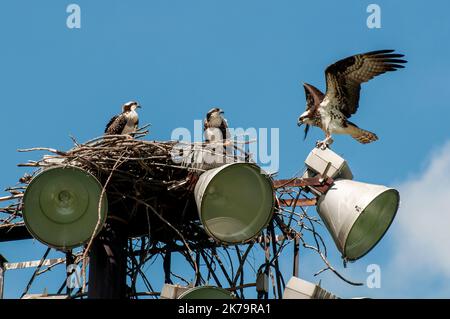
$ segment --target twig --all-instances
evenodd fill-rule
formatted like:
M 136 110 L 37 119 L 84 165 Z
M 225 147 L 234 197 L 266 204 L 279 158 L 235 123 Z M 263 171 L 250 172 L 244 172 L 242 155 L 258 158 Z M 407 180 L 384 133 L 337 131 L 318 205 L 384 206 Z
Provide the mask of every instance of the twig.
M 100 196 L 98 206 L 98 219 L 95 227 L 88 244 L 83 255 L 83 265 L 82 269 L 83 279 L 83 287 L 82 292 L 85 292 L 86 282 L 86 257 L 89 251 L 92 244 L 93 240 L 99 229 L 101 222 L 101 215 L 103 200 L 106 191 L 106 187 L 107 187 L 115 170 L 121 163 L 121 159 L 122 155 L 117 160 L 112 169 L 108 177 L 108 178 L 103 186 Z

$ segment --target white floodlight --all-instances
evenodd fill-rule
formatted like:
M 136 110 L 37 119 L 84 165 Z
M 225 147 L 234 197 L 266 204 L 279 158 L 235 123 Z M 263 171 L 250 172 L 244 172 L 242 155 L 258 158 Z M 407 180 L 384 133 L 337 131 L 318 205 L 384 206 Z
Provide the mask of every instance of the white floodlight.
M 287 284 L 283 295 L 283 299 L 337 299 L 339 298 L 329 292 L 322 288 L 318 285 L 296 277 L 292 277 Z
M 48 299 L 69 299 L 69 296 L 64 294 L 48 294 L 44 292 L 45 293 L 39 294 L 26 294 L 20 299 L 43 299 L 41 300 Z
M 323 150 L 315 148 L 309 155 L 305 163 L 307 167 L 307 175 L 320 174 L 324 177 L 330 177 L 334 179 L 334 183 L 325 193 L 320 195 L 317 205 L 317 210 L 334 240 L 343 257 L 348 260 L 356 260 L 368 253 L 382 238 L 394 219 L 399 206 L 400 196 L 397 190 L 384 186 L 352 181 L 353 176 L 345 160 L 329 149 Z
M 313 177 L 318 174 L 325 175 L 334 179 L 340 178 L 349 179 L 353 179 L 353 175 L 346 161 L 341 157 L 332 151 L 327 147 L 324 151 L 320 148 L 314 148 L 310 153 L 306 159 L 305 162 L 307 169 L 303 177 Z
M 164 285 L 161 291 L 160 298 L 163 299 L 178 299 L 181 295 L 193 287 L 168 284 L 164 284 Z

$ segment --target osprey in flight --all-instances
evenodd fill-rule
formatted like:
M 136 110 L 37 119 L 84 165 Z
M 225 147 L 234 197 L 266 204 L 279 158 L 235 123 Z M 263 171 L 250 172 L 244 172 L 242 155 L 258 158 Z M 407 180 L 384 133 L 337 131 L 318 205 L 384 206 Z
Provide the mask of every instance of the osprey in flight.
M 360 95 L 361 84 L 370 80 L 374 77 L 389 71 L 394 71 L 400 68 L 405 68 L 402 64 L 407 62 L 401 58 L 405 55 L 394 53 L 394 50 L 381 50 L 360 54 L 345 58 L 327 67 L 325 71 L 326 83 L 326 92 L 325 94 L 315 87 L 307 83 L 303 84 L 304 86 L 306 98 L 306 110 L 298 119 L 298 126 L 305 124 L 305 138 L 306 138 L 310 125 L 319 127 L 325 132 L 326 136 L 325 140 L 317 142 L 317 146 L 325 148 L 333 142 L 332 138 L 332 134 L 349 134 L 359 142 L 364 144 L 372 142 L 378 139 L 376 134 L 360 128 L 355 124 L 347 120 L 357 111 Z
M 105 131 L 105 135 L 111 135 L 130 134 L 134 133 L 137 129 L 139 121 L 138 115 L 136 109 L 142 107 L 138 103 L 134 101 L 126 102 L 122 107 L 122 113 L 115 116 L 110 120 L 106 126 Z
M 222 109 L 216 107 L 209 110 L 204 121 L 204 126 L 205 142 L 215 142 L 230 138 L 227 121 L 223 116 L 224 112 Z

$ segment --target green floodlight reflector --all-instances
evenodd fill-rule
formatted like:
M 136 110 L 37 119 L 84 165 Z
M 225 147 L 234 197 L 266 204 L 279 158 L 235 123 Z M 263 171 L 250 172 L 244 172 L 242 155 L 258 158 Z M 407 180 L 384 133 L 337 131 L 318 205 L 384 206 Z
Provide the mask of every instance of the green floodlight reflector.
M 343 180 L 336 180 L 328 192 L 321 196 L 318 202 L 318 212 L 332 236 L 337 246 L 343 257 L 349 260 L 355 260 L 361 258 L 371 250 L 382 238 L 390 226 L 398 210 L 400 199 L 399 193 L 397 190 L 380 185 L 376 185 L 341 179 Z
M 51 247 L 63 250 L 71 249 L 81 245 L 91 238 L 98 221 L 98 210 L 102 187 L 96 178 L 89 173 L 81 169 L 69 166 L 70 167 L 59 167 L 47 169 L 35 176 L 26 189 L 23 200 L 23 218 L 28 231 L 38 240 Z M 100 227 L 98 227 L 97 232 L 101 230 L 106 218 L 108 206 L 106 193 L 105 192 L 101 205 Z
M 195 188 L 195 196 L 200 219 L 206 231 L 210 236 L 223 243 L 235 244 L 247 241 L 255 237 L 265 228 L 272 217 L 274 209 L 274 192 L 272 182 L 257 165 L 248 163 L 232 163 L 206 171 L 200 177 Z
M 187 291 L 180 295 L 178 299 L 235 299 L 232 293 L 224 289 L 212 286 L 203 286 L 201 287 L 195 287 L 191 289 L 187 290 Z

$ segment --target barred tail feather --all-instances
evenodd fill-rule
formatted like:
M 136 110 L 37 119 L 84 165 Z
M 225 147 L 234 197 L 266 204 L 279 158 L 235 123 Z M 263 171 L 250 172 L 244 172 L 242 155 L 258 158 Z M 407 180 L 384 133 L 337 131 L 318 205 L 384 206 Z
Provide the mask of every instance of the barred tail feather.
M 354 139 L 363 144 L 367 144 L 375 141 L 379 139 L 378 138 L 376 134 L 366 130 L 361 129 L 357 127 L 355 127 L 354 131 L 351 135 Z

